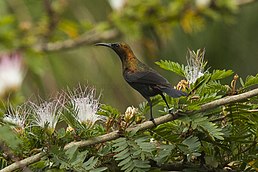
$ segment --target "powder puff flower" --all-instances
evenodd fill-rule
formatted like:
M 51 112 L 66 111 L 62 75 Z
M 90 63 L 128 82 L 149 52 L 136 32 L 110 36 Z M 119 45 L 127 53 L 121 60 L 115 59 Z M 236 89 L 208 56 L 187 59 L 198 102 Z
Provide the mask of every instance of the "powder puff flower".
M 100 96 L 96 98 L 96 91 L 94 88 L 88 89 L 90 88 L 85 88 L 84 90 L 80 87 L 71 94 L 73 95 L 69 95 L 70 100 L 73 106 L 77 110 L 77 114 L 74 114 L 75 118 L 78 122 L 83 123 L 90 127 L 94 125 L 97 121 L 102 120 L 100 121 L 105 121 L 106 118 L 104 116 L 98 115 L 97 116 L 97 112 L 99 107 L 99 100 Z
M 195 83 L 197 79 L 203 76 L 206 71 L 204 71 L 204 69 L 207 63 L 205 62 L 204 61 L 205 49 L 198 49 L 197 52 L 193 52 L 195 51 L 188 50 L 187 59 L 187 66 L 185 68 L 185 76 L 189 84 Z
M 51 134 L 54 132 L 55 128 L 60 116 L 60 112 L 58 110 L 58 104 L 55 102 L 44 102 L 43 104 L 37 105 L 33 103 L 31 103 L 32 105 L 32 109 L 34 113 L 33 112 L 34 118 L 34 122 L 33 120 L 34 125 L 38 126 L 42 128 L 47 128 L 50 134 Z
M 22 60 L 21 54 L 17 53 L 13 53 L 9 54 L 4 54 L 0 55 L 0 96 L 4 96 L 8 91 L 14 91 L 18 89 L 21 85 L 24 75 L 23 71 Z
M 14 109 L 12 107 L 8 112 L 8 113 L 4 115 L 3 121 L 15 125 L 14 129 L 16 130 L 14 131 L 20 132 L 24 131 L 24 130 L 26 126 L 26 120 L 28 116 L 29 113 L 28 112 L 27 108 L 24 106 L 18 106 L 18 107 Z

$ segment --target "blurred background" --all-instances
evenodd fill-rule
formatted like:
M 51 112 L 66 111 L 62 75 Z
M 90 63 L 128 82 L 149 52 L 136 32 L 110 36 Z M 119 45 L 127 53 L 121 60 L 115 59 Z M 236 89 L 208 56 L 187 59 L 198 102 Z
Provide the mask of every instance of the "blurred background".
M 175 86 L 182 79 L 169 71 L 164 71 L 154 63 L 160 60 L 171 60 L 186 65 L 186 56 L 187 48 L 195 50 L 199 48 L 207 48 L 205 57 L 208 62 L 209 69 L 231 69 L 244 79 L 247 75 L 254 75 L 258 73 L 258 2 L 254 0 L 130 0 L 78 0 L 74 1 L 68 0 L 1 0 L 0 5 L 0 98 L 3 104 L 9 103 L 18 104 L 39 95 L 44 99 L 55 95 L 62 90 L 76 88 L 79 84 L 93 86 L 102 94 L 101 102 L 117 108 L 123 112 L 130 105 L 136 106 L 141 102 L 145 100 L 122 79 L 120 60 L 114 52 L 104 47 L 94 47 L 95 42 L 127 42 L 132 48 L 138 58 L 162 74 Z

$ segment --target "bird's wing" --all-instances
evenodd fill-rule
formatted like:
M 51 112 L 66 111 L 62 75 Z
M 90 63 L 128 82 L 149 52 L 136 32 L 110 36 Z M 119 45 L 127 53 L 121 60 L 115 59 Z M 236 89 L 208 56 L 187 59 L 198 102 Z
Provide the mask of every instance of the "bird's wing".
M 125 80 L 129 83 L 135 83 L 146 84 L 161 85 L 168 86 L 171 84 L 165 78 L 158 73 L 150 70 L 151 71 L 145 71 L 129 72 L 125 72 L 124 75 Z

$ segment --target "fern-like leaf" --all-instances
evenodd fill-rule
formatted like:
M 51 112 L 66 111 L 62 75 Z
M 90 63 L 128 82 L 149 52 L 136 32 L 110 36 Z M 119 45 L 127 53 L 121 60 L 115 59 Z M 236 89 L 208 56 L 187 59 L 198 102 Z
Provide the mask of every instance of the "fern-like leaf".
M 222 131 L 222 129 L 218 127 L 215 123 L 210 122 L 207 116 L 204 116 L 200 114 L 194 114 L 196 115 L 191 115 L 182 119 L 185 122 L 190 123 L 190 121 L 192 125 L 191 125 L 193 129 L 198 129 L 204 131 L 213 141 L 216 138 L 220 140 L 224 140 L 223 135 L 225 134 Z
M 218 80 L 223 79 L 230 76 L 234 73 L 232 70 L 227 70 L 223 69 L 225 70 L 214 70 L 211 76 L 211 80 Z
M 246 80 L 244 84 L 245 89 L 247 87 L 248 87 L 258 84 L 258 73 L 256 76 L 252 76 L 252 75 L 247 76 Z
M 174 62 L 166 60 L 162 60 L 158 62 L 155 63 L 158 65 L 162 68 L 166 70 L 172 71 L 173 72 L 181 76 L 185 77 L 185 73 L 184 66 L 179 64 L 179 63 Z
M 142 137 L 135 140 L 133 140 L 126 138 L 119 138 L 112 142 L 115 144 L 113 144 L 114 152 L 118 153 L 114 155 L 115 161 L 119 161 L 118 166 L 122 168 L 120 169 L 126 172 L 135 171 L 148 171 L 150 167 L 148 159 L 152 157 L 152 153 L 155 149 L 155 146 L 151 143 L 149 141 L 147 137 Z

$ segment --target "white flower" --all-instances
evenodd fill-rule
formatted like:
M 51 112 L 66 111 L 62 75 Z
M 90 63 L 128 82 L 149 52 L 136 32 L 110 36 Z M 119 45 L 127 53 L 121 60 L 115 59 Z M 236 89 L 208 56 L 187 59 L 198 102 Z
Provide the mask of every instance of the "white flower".
M 73 92 L 76 94 L 70 96 L 71 101 L 73 105 L 76 109 L 77 110 L 77 114 L 74 114 L 77 121 L 81 122 L 79 123 L 84 123 L 88 125 L 88 126 L 92 126 L 94 125 L 96 121 L 100 120 L 104 121 L 106 118 L 103 116 L 97 115 L 97 113 L 99 106 L 99 97 L 95 99 L 96 91 L 93 87 L 92 89 L 85 88 L 85 90 L 82 90 L 82 88 L 80 86 L 79 89 Z M 77 95 L 76 93 L 77 91 Z
M 58 104 L 55 102 L 44 102 L 43 104 L 37 105 L 33 103 L 31 103 L 33 108 L 32 109 L 34 112 L 34 116 L 35 120 L 33 121 L 36 126 L 41 126 L 39 127 L 43 128 L 47 127 L 47 130 L 48 128 L 51 134 L 54 132 L 55 128 L 60 116 L 60 114 L 58 111 Z
M 205 49 L 198 49 L 197 52 L 196 52 L 189 50 L 188 49 L 187 60 L 187 64 L 188 64 L 185 68 L 185 76 L 187 80 L 190 84 L 195 83 L 197 79 L 204 75 L 205 72 L 204 69 L 206 65 L 206 63 L 204 61 Z
M 13 53 L 11 54 L 4 54 L 0 55 L 0 96 L 3 96 L 7 91 L 11 90 L 15 90 L 20 87 L 21 83 L 22 83 L 23 77 L 22 58 L 20 54 L 18 53 Z
M 18 106 L 16 109 L 12 109 L 8 112 L 9 113 L 4 115 L 3 121 L 6 122 L 13 124 L 18 128 L 24 130 L 26 125 L 26 120 L 28 116 L 28 112 L 25 106 Z

